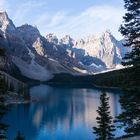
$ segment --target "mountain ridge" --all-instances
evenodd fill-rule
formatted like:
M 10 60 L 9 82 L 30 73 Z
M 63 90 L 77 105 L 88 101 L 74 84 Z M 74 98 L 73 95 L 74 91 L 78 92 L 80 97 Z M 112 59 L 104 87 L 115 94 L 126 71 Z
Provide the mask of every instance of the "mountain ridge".
M 68 35 L 64 36 L 63 38 L 59 39 L 53 34 L 47 34 L 46 37 L 42 36 L 37 28 L 37 27 L 31 25 L 25 24 L 19 27 L 15 27 L 12 21 L 8 16 L 6 12 L 0 12 L 0 45 L 4 47 L 7 51 L 7 55 L 9 55 L 12 59 L 11 61 L 17 66 L 23 75 L 29 78 L 37 80 L 44 81 L 51 79 L 55 73 L 65 73 L 76 74 L 93 73 L 98 72 L 109 69 L 115 69 L 117 65 L 120 65 L 123 56 L 126 51 L 122 45 L 121 42 L 117 41 L 109 31 L 106 31 L 100 34 L 91 36 L 84 39 L 75 40 Z

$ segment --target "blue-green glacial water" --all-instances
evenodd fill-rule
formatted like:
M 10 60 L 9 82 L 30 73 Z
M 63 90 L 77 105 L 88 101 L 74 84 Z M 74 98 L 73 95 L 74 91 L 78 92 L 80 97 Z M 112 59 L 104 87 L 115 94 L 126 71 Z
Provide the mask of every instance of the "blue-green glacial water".
M 4 119 L 4 120 L 9 126 L 7 134 L 9 140 L 13 140 L 16 135 L 18 130 L 24 135 L 26 140 L 94 140 L 96 136 L 91 132 L 93 132 L 92 127 L 96 125 L 96 119 L 97 115 L 96 111 L 99 105 L 100 99 L 100 94 L 102 93 L 102 89 L 89 88 L 85 88 L 63 87 L 65 86 L 57 87 L 53 87 L 46 85 L 39 85 L 31 88 L 31 98 L 37 101 L 32 103 L 26 104 L 22 104 L 12 105 L 11 110 L 7 114 Z M 121 111 L 120 105 L 118 101 L 121 93 L 119 90 L 106 90 L 107 95 L 110 97 L 111 115 L 114 117 L 120 113 Z M 115 131 L 116 136 L 120 136 L 123 132 L 120 130 Z

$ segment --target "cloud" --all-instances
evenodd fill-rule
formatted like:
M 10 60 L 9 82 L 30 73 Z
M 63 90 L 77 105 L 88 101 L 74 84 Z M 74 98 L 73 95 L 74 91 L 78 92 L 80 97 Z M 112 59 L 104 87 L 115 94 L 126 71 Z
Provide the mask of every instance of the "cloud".
M 38 16 L 36 15 L 41 15 L 41 12 L 44 12 L 47 8 L 48 2 L 45 0 L 46 1 L 38 0 L 37 2 L 34 0 L 21 0 L 23 1 L 17 0 L 0 0 L 0 11 L 4 11 L 8 12 L 9 17 L 12 18 L 12 19 L 17 26 L 18 26 L 25 23 L 25 22 L 31 24 L 33 20 Z M 44 21 L 43 19 L 42 22 Z
M 38 17 L 36 18 L 38 19 L 36 19 L 32 22 L 36 25 L 46 24 L 44 23 L 46 22 L 50 19 L 50 15 L 46 13 L 44 14 L 43 14 Z
M 93 6 L 86 9 L 78 15 L 73 15 L 75 16 L 70 15 L 70 13 L 61 13 L 57 12 L 56 15 L 52 16 L 52 20 L 45 22 L 49 24 L 45 24 L 45 29 L 49 32 L 53 32 L 60 37 L 64 35 L 65 34 L 69 34 L 76 38 L 81 37 L 83 37 L 90 34 L 94 34 L 96 32 L 105 31 L 103 30 L 109 29 L 112 31 L 115 36 L 119 38 L 121 37 L 119 31 L 118 33 L 118 29 L 122 21 L 122 17 L 124 13 L 124 12 L 123 8 L 114 7 L 114 6 L 103 5 L 101 6 Z M 58 13 L 60 14 L 57 14 Z
M 51 21 L 48 26 L 50 26 L 51 27 L 60 25 L 60 22 L 61 24 L 66 17 L 66 13 L 61 11 L 57 12 L 51 19 Z
M 39 15 L 35 21 L 33 23 L 37 25 L 41 25 L 42 26 L 47 25 L 47 27 L 51 28 L 59 25 L 63 22 L 65 21 L 63 21 L 66 17 L 66 13 L 62 11 L 59 11 L 57 12 L 53 15 L 51 15 L 47 13 L 41 14 L 41 16 Z
M 25 23 L 38 25 L 37 26 L 42 34 L 45 35 L 50 32 L 55 34 L 59 37 L 61 37 L 65 35 L 65 34 L 69 34 L 73 37 L 78 38 L 84 37 L 88 35 L 93 34 L 97 32 L 101 32 L 107 29 L 110 29 L 115 37 L 119 38 L 121 37 L 119 31 L 118 33 L 118 29 L 122 21 L 122 16 L 123 16 L 125 12 L 123 8 L 124 7 L 116 7 L 112 5 L 95 5 L 87 8 L 79 13 L 79 11 L 76 13 L 70 13 L 70 11 L 64 11 L 60 10 L 56 11 L 56 10 L 52 11 L 48 8 L 49 4 L 47 0 L 44 1 L 40 0 L 37 2 L 34 0 L 22 0 L 22 2 L 19 2 L 19 0 L 14 0 L 14 2 L 16 2 L 11 4 L 11 0 L 0 0 L 0 9 L 8 11 L 9 15 L 17 26 L 18 26 Z
M 103 6 L 97 6 L 91 7 L 84 11 L 81 15 L 83 16 L 87 16 L 91 18 L 94 18 L 99 19 L 103 21 L 111 20 L 112 19 L 116 21 L 118 21 L 122 15 L 123 13 L 122 9 L 119 8 L 118 10 L 118 7 L 114 7 L 105 5 Z
M 31 0 L 30 1 L 26 1 L 24 4 L 24 2 L 19 4 L 16 9 L 15 12 L 14 16 L 13 14 L 13 19 L 14 21 L 18 21 L 18 23 L 22 23 L 20 22 L 24 21 L 25 17 L 27 20 L 27 17 L 32 20 L 32 17 L 33 19 L 36 15 L 34 14 L 39 13 L 39 10 L 42 11 L 40 10 L 47 7 L 47 3 L 45 0 L 44 2 L 40 0 L 38 2 Z M 31 21 L 30 22 L 31 24 Z

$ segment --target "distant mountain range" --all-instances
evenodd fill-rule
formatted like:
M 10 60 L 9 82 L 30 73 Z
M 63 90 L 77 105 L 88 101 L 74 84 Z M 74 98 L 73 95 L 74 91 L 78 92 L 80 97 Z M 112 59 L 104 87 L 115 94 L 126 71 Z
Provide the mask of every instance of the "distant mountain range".
M 131 51 L 128 49 L 123 47 L 122 41 L 117 41 L 113 36 L 108 30 L 104 32 L 96 34 L 97 35 L 90 36 L 84 39 L 80 39 L 76 40 L 67 35 L 61 39 L 58 39 L 55 35 L 51 34 L 47 34 L 46 37 L 42 36 L 37 28 L 37 27 L 26 24 L 16 28 L 12 21 L 8 16 L 6 12 L 0 12 L 0 46 L 5 48 L 9 59 L 10 63 L 16 66 L 24 76 L 29 77 L 27 78 L 43 81 L 45 81 L 52 78 L 55 73 L 59 73 L 82 74 L 86 74 L 99 72 L 112 69 L 116 69 L 122 67 L 121 64 L 122 58 L 126 52 Z

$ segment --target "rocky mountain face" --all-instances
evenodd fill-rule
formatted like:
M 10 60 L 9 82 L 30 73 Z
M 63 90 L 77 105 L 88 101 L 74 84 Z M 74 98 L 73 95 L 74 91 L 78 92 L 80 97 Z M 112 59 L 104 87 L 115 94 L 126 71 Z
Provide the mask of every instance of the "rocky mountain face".
M 123 56 L 122 51 L 121 49 L 123 48 L 122 43 L 118 41 L 114 38 L 110 32 L 111 31 L 105 31 L 105 32 L 97 34 L 96 35 L 87 37 L 85 40 L 79 40 L 75 42 L 74 46 L 75 48 L 79 48 L 85 50 L 85 54 L 89 56 L 93 56 L 101 60 L 104 62 L 106 67 L 109 68 L 115 68 L 116 65 L 121 63 L 122 58 Z
M 7 55 L 10 59 L 11 63 L 17 66 L 23 75 L 29 78 L 37 80 L 44 81 L 52 78 L 54 73 L 69 73 L 73 74 L 90 73 L 98 72 L 109 69 L 115 69 L 117 65 L 119 65 L 124 54 L 128 50 L 124 49 L 121 42 L 116 40 L 108 30 L 104 32 L 93 36 L 88 37 L 85 39 L 74 40 L 68 35 L 59 40 L 55 35 L 51 34 L 46 35 L 46 37 L 42 36 L 37 28 L 37 27 L 26 24 L 19 27 L 15 27 L 14 23 L 9 18 L 6 12 L 0 12 L 0 46 L 5 48 Z

